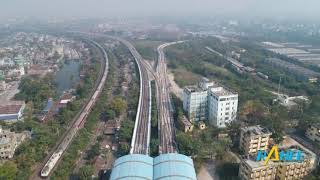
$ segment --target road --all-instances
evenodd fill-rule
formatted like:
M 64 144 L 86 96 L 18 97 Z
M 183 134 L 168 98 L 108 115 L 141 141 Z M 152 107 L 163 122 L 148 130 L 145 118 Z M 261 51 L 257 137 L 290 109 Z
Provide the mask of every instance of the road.
M 167 67 L 165 59 L 164 48 L 178 43 L 182 43 L 184 41 L 179 41 L 175 42 L 167 43 L 161 45 L 157 48 L 158 54 L 158 62 L 156 70 L 156 91 L 158 110 L 159 111 L 158 116 L 158 128 L 160 140 L 159 151 L 160 154 L 165 153 L 176 153 L 177 151 L 175 139 L 175 132 L 173 114 L 173 109 L 170 96 L 170 87 L 169 80 L 167 74 Z
M 69 127 L 64 134 L 60 139 L 52 150 L 45 159 L 41 166 L 39 166 L 35 169 L 35 173 L 29 178 L 33 180 L 50 177 L 50 176 L 54 169 L 60 161 L 63 154 L 67 149 L 70 144 L 78 131 L 78 130 L 82 128 L 86 120 L 87 115 L 89 114 L 92 108 L 96 102 L 104 86 L 107 77 L 108 71 L 108 57 L 106 52 L 96 41 L 86 40 L 90 43 L 99 48 L 103 55 L 104 63 L 102 63 L 102 70 L 99 75 L 98 79 L 90 97 L 82 108 L 71 122 Z

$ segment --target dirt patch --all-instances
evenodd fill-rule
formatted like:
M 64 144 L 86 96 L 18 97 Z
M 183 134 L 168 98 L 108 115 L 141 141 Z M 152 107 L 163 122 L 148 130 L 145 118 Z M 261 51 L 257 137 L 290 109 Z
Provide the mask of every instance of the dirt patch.
M 200 169 L 198 174 L 197 175 L 197 179 L 200 180 L 219 180 L 219 178 L 216 174 L 216 162 L 214 161 L 208 161 L 203 164 L 203 165 Z
M 178 69 L 171 70 L 174 75 L 174 80 L 179 86 L 183 88 L 185 86 L 190 85 L 194 85 L 198 83 L 201 78 L 201 76 L 193 73 L 190 71 L 185 70 L 187 69 L 180 68 Z
M 182 97 L 183 89 L 176 83 L 174 79 L 175 79 L 174 74 L 170 72 L 168 74 L 169 84 L 170 82 L 170 88 L 171 92 L 175 94 L 178 98 L 182 99 Z

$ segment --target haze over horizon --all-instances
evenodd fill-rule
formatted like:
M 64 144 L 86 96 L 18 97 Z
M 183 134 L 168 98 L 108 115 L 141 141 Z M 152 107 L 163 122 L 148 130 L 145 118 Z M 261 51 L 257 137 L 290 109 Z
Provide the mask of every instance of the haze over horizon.
M 203 15 L 208 16 L 217 14 L 240 17 L 240 16 L 253 18 L 257 17 L 276 18 L 309 19 L 315 19 L 320 17 L 320 0 L 243 0 L 160 0 L 87 0 L 22 0 L 9 0 L 1 2 L 0 11 L 0 17 L 3 18 L 28 17 L 49 18 L 67 18 L 78 17 L 82 18 L 87 17 L 111 17 L 146 16 L 192 16 Z

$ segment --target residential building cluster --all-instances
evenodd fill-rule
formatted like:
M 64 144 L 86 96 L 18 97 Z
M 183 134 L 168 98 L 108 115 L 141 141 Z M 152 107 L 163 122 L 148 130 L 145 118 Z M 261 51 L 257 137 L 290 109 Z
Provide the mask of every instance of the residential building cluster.
M 58 68 L 58 64 L 61 60 L 66 59 L 78 59 L 82 56 L 82 52 L 86 50 L 84 43 L 78 42 L 64 38 L 41 34 L 33 33 L 16 33 L 0 42 L 0 79 L 2 86 L 4 81 L 7 82 L 18 80 L 25 74 L 34 74 L 41 75 L 54 70 Z
M 238 94 L 225 87 L 222 86 L 215 82 L 211 82 L 206 78 L 202 78 L 202 79 L 197 86 L 189 86 L 184 88 L 183 95 L 183 108 L 187 113 L 188 118 L 192 122 L 206 121 L 210 124 L 220 128 L 224 128 L 229 123 L 235 120 L 237 116 L 238 100 Z
M 59 65 L 65 60 L 72 59 L 79 59 L 82 57 L 88 57 L 89 51 L 83 42 L 76 41 L 61 37 L 57 37 L 45 34 L 31 33 L 27 33 L 19 32 L 21 33 L 16 33 L 0 40 L 0 99 L 1 103 L 0 108 L 0 120 L 11 121 L 21 120 L 24 107 L 24 102 L 20 102 L 12 101 L 15 95 L 20 90 L 18 90 L 20 79 L 24 76 L 30 75 L 37 76 L 43 76 L 48 73 L 57 71 L 59 69 Z
M 287 153 L 288 151 L 295 152 L 300 151 L 302 155 L 301 156 L 301 160 L 297 161 L 287 161 L 287 157 L 283 160 L 278 161 L 274 161 L 271 159 L 275 156 L 273 154 L 271 158 L 265 165 L 264 159 L 257 159 L 258 151 L 270 152 L 271 132 L 265 128 L 258 126 L 253 126 L 249 127 L 241 128 L 240 144 L 240 148 L 245 154 L 242 159 L 240 164 L 239 171 L 239 175 L 240 179 L 247 180 L 265 179 L 266 180 L 281 180 L 298 179 L 302 179 L 306 176 L 315 168 L 317 159 L 316 154 L 311 151 L 293 139 L 289 137 L 285 137 L 283 141 L 277 146 L 279 150 L 284 150 L 286 156 L 297 157 L 298 155 L 291 154 Z
M 12 158 L 16 149 L 18 146 L 20 144 L 29 136 L 28 133 L 16 133 L 12 132 L 9 130 L 2 129 L 1 125 L 0 127 L 0 160 L 4 160 Z

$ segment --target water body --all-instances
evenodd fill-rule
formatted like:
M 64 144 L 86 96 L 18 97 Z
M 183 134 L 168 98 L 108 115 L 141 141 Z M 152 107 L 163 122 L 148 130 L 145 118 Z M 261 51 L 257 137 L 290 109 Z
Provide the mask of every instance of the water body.
M 80 78 L 80 68 L 81 62 L 78 60 L 69 60 L 67 61 L 66 61 L 56 74 L 55 76 L 55 80 L 57 84 L 57 86 L 58 94 L 60 95 L 65 91 L 76 87 L 74 86 L 79 82 Z

